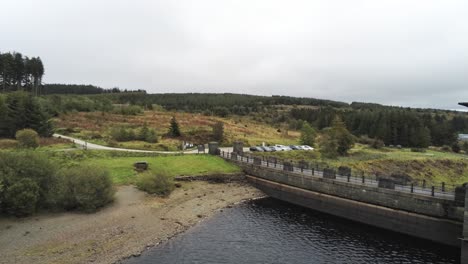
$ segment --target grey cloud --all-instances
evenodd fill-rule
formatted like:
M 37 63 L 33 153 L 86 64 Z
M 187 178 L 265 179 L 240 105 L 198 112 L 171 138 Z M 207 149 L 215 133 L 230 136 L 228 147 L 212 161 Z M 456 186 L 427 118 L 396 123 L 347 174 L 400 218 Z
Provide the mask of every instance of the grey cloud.
M 145 89 L 151 92 L 236 92 L 267 95 L 276 94 L 322 98 L 346 101 L 365 101 L 396 105 L 454 109 L 458 101 L 468 100 L 468 48 L 468 1 L 401 1 L 338 1 L 276 1 L 260 0 L 246 1 L 220 0 L 138 1 L 5 0 L 2 4 L 6 11 L 0 18 L 0 51 L 18 51 L 31 56 L 41 56 L 46 66 L 45 83 L 90 83 L 110 88 L 115 86 L 132 89 Z

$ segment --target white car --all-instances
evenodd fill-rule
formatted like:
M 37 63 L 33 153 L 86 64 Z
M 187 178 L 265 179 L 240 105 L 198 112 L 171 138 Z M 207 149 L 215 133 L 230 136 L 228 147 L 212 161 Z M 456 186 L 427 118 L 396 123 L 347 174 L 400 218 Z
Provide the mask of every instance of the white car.
M 276 145 L 277 146 L 271 146 L 270 148 L 274 149 L 274 151 L 282 151 L 284 150 L 280 147 Z
M 308 150 L 309 151 L 314 150 L 314 148 L 307 145 L 302 145 L 299 147 L 303 150 Z
M 290 151 L 293 149 L 289 147 L 290 146 L 278 145 L 276 145 L 274 146 L 278 148 L 282 151 Z

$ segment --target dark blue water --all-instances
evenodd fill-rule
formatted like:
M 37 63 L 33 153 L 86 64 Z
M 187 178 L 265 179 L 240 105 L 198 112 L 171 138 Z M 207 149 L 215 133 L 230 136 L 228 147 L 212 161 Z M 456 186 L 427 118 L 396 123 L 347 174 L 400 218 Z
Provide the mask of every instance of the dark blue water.
M 385 263 L 459 263 L 459 249 L 453 248 L 364 225 L 282 202 L 271 198 L 266 198 L 227 209 L 183 234 L 165 243 L 146 252 L 141 257 L 129 259 L 126 263 L 230 263 L 234 264 L 245 263 L 341 263 L 351 264 L 364 263 L 368 264 Z

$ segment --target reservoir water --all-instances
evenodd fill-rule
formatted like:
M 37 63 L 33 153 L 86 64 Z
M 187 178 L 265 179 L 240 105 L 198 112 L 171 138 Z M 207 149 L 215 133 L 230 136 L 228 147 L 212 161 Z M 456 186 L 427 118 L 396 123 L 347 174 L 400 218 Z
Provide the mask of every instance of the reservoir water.
M 445 246 L 357 223 L 286 203 L 270 198 L 265 198 L 236 206 L 226 209 L 191 229 L 187 232 L 143 253 L 140 257 L 128 259 L 125 263 L 227 263 L 231 264 L 248 263 L 341 263 L 352 264 L 363 263 L 367 264 L 380 263 L 459 263 L 459 249 Z

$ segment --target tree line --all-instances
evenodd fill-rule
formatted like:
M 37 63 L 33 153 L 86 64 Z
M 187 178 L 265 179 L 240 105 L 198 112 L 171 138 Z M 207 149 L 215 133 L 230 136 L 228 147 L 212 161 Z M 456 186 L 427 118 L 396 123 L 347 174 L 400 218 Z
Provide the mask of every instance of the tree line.
M 334 118 L 339 115 L 344 121 L 350 132 L 356 136 L 367 136 L 371 138 L 382 140 L 387 145 L 400 145 L 406 147 L 417 147 L 424 148 L 430 145 L 438 146 L 451 145 L 457 141 L 457 133 L 468 130 L 468 117 L 463 114 L 453 112 L 449 113 L 428 111 L 418 111 L 413 109 L 389 107 L 378 107 L 341 110 L 330 107 L 326 107 L 318 109 L 305 109 L 295 108 L 291 110 L 290 114 L 292 118 L 309 122 L 319 129 L 330 127 Z
M 32 57 L 24 56 L 20 53 L 16 52 L 9 52 L 5 53 L 0 53 L 0 86 L 3 92 L 21 90 L 26 90 L 38 94 L 44 73 L 44 66 L 40 57 Z
M 41 105 L 37 97 L 33 97 L 30 93 L 24 92 L 13 92 L 6 95 L 0 95 L 0 137 L 11 138 L 15 137 L 16 132 L 22 129 L 29 128 L 34 130 L 39 133 L 39 135 L 47 137 L 52 135 L 53 131 L 52 124 L 50 121 L 50 116 L 47 112 Z
M 41 90 L 41 94 L 45 95 L 56 94 L 66 94 L 89 95 L 96 94 L 119 93 L 146 93 L 146 91 L 141 89 L 133 90 L 121 89 L 117 87 L 107 89 L 92 85 L 76 84 L 44 84 Z

